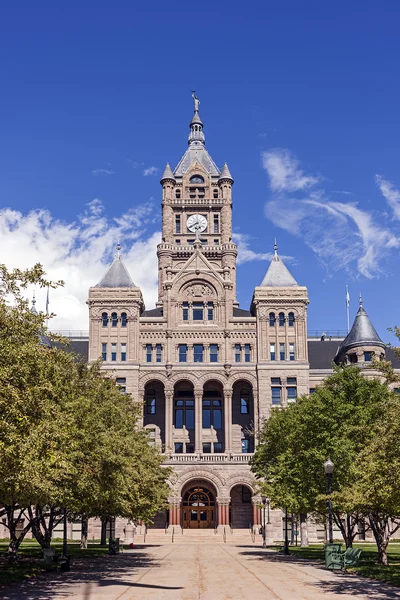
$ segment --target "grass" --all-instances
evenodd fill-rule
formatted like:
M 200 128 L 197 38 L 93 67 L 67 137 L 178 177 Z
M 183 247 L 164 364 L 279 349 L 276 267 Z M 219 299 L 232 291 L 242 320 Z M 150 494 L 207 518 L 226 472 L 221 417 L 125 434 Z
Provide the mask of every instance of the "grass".
M 389 566 L 385 566 L 377 564 L 377 552 L 376 545 L 372 543 L 354 544 L 354 547 L 362 549 L 361 559 L 359 565 L 348 569 L 348 572 L 355 573 L 361 576 L 392 584 L 400 587 L 400 543 L 393 542 L 389 544 L 388 553 Z M 302 548 L 298 546 L 290 546 L 290 554 L 309 560 L 319 560 L 324 561 L 324 546 L 320 544 Z
M 23 541 L 19 549 L 18 554 L 19 559 L 17 564 L 8 566 L 6 554 L 8 550 L 8 540 L 0 540 L 0 588 L 11 583 L 23 581 L 30 578 L 39 576 L 45 572 L 40 545 L 34 540 L 27 540 Z M 108 547 L 100 546 L 98 539 L 95 543 L 89 543 L 87 549 L 80 549 L 80 542 L 68 542 L 68 555 L 72 557 L 94 557 L 103 556 L 108 554 Z M 51 546 L 58 554 L 62 553 L 62 540 L 53 540 Z

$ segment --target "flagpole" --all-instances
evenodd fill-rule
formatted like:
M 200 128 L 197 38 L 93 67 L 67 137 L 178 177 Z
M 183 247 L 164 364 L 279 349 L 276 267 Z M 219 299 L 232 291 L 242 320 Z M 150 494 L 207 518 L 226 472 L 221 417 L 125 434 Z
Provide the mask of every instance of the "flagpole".
M 350 298 L 348 290 L 348 286 L 346 283 L 346 306 L 347 324 L 347 333 L 349 333 L 350 329 L 350 316 L 349 312 L 350 302 Z

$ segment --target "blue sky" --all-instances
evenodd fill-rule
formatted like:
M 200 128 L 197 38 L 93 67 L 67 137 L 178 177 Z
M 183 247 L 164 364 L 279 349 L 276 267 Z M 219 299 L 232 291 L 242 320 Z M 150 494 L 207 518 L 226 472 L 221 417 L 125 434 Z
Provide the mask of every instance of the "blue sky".
M 160 175 L 167 160 L 176 165 L 187 145 L 188 124 L 192 113 L 191 89 L 197 89 L 208 149 L 218 166 L 227 161 L 234 178 L 234 226 L 243 261 L 238 270 L 238 294 L 242 307 L 249 307 L 254 286 L 260 283 L 269 263 L 264 259 L 277 236 L 280 254 L 293 258 L 287 264 L 299 283 L 307 285 L 310 298 L 308 329 L 346 329 L 345 284 L 349 283 L 352 318 L 357 310 L 357 297 L 361 290 L 366 309 L 384 340 L 389 339 L 386 328 L 400 323 L 397 309 L 399 293 L 398 263 L 400 240 L 399 104 L 400 74 L 398 25 L 400 6 L 396 1 L 377 2 L 267 1 L 243 4 L 229 2 L 167 3 L 158 1 L 151 3 L 115 2 L 23 3 L 3 5 L 0 23 L 1 123 L 0 141 L 0 249 L 3 261 L 12 266 L 26 266 L 39 259 L 53 276 L 66 279 L 65 289 L 52 295 L 52 308 L 58 315 L 55 325 L 64 328 L 86 328 L 86 289 L 100 278 L 120 235 L 133 280 L 143 287 L 148 308 L 154 303 L 156 270 L 155 249 L 160 228 Z

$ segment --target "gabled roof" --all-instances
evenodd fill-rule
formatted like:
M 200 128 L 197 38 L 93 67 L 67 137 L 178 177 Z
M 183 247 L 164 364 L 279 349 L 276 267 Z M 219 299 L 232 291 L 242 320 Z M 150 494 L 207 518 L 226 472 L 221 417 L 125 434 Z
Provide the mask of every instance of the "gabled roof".
M 287 287 L 298 286 L 297 282 L 291 274 L 279 256 L 277 252 L 277 246 L 275 242 L 274 249 L 274 255 L 266 274 L 261 284 L 261 287 Z
M 380 338 L 362 305 L 362 301 L 360 298 L 360 306 L 356 315 L 354 322 L 350 331 L 339 347 L 334 361 L 338 363 L 342 362 L 348 350 L 356 347 L 365 346 L 379 346 L 385 349 L 385 344 Z
M 102 288 L 112 288 L 135 287 L 135 286 L 125 266 L 119 253 L 119 251 L 113 262 L 102 279 L 95 287 Z

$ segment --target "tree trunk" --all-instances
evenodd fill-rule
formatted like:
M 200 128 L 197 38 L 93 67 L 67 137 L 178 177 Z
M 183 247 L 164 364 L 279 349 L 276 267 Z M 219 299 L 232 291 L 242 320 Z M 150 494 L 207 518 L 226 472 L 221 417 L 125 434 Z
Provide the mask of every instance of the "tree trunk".
M 27 524 L 20 532 L 17 536 L 17 526 L 21 519 L 25 509 L 20 509 L 16 504 L 8 505 L 4 507 L 6 518 L 5 524 L 9 531 L 9 537 L 10 537 L 8 549 L 8 564 L 14 564 L 18 559 L 18 550 L 21 543 L 31 527 L 29 520 Z M 18 516 L 14 516 L 16 512 Z
M 102 546 L 106 546 L 107 532 L 107 519 L 102 517 L 101 520 L 101 538 L 100 545 Z
M 46 548 L 50 548 L 51 541 L 54 528 L 62 518 L 60 515 L 60 509 L 53 506 L 50 506 L 47 511 L 43 506 L 35 505 L 35 511 L 33 511 L 32 507 L 27 507 L 32 528 L 32 532 L 35 538 L 43 549 Z
M 379 514 L 372 511 L 369 515 L 369 520 L 370 524 L 376 543 L 378 551 L 378 563 L 383 565 L 388 566 L 387 546 L 390 540 L 389 521 L 388 517 Z
M 305 513 L 300 513 L 300 546 L 303 547 L 308 547 L 309 543 L 308 538 L 307 515 L 306 513 Z
M 81 539 L 81 541 L 80 545 L 81 549 L 87 549 L 88 545 L 88 518 L 87 516 L 83 514 L 82 517 Z

